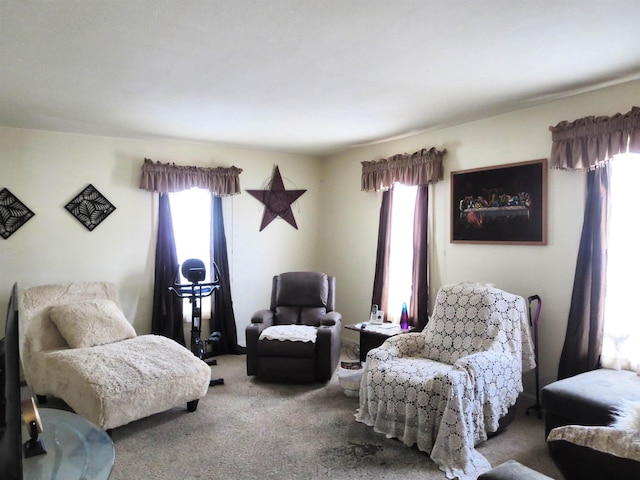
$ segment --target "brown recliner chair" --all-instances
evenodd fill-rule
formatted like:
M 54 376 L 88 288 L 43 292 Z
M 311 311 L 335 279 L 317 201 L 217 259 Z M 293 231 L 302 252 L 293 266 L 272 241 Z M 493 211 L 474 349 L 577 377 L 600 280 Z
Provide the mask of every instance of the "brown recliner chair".
M 340 349 L 341 314 L 334 311 L 335 303 L 335 277 L 317 272 L 287 272 L 273 277 L 270 309 L 258 310 L 252 317 L 251 323 L 246 329 L 247 374 L 256 376 L 262 381 L 297 383 L 325 382 L 330 379 L 339 361 Z

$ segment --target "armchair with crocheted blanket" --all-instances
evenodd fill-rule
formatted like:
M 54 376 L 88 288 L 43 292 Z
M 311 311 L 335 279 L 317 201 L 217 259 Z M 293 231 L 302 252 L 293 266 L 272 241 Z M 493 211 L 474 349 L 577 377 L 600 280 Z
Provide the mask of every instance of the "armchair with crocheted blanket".
M 442 287 L 437 295 L 432 318 L 422 332 L 404 334 L 389 338 L 382 346 L 368 353 L 360 389 L 360 404 L 355 420 L 374 427 L 375 431 L 402 440 L 408 447 L 416 444 L 419 449 L 428 453 L 449 478 L 471 479 L 492 467 L 474 447 L 487 439 L 489 434 L 499 429 L 501 420 L 515 403 L 522 389 L 522 372 L 534 368 L 535 364 L 524 298 L 487 285 L 477 284 L 456 284 Z

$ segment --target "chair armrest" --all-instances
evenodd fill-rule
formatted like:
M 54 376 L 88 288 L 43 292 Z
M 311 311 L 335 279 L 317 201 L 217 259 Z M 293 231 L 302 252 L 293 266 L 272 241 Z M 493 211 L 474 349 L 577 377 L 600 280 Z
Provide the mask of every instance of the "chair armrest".
M 272 326 L 274 318 L 274 312 L 267 309 L 262 309 L 264 310 L 259 310 L 254 313 L 251 318 L 251 324 L 263 324 L 267 326 Z
M 421 332 L 411 332 L 402 334 L 395 335 L 386 339 L 382 345 L 376 348 L 371 349 L 367 354 L 366 362 L 370 363 L 373 361 L 386 361 L 392 358 L 398 358 L 416 356 L 421 357 L 425 344 L 425 335 Z
M 338 312 L 333 311 L 325 314 L 321 317 L 320 321 L 320 325 L 328 325 L 326 326 L 336 325 L 340 326 L 342 317 L 340 313 Z
M 478 398 L 483 398 L 486 432 L 493 432 L 497 430 L 499 419 L 507 414 L 508 409 L 515 404 L 519 394 L 523 391 L 522 382 L 522 365 L 520 356 L 516 356 L 495 350 L 489 350 L 468 355 L 457 360 L 454 364 L 453 368 L 460 371 L 464 371 L 469 379 Z
M 393 356 L 401 357 L 420 356 L 419 353 L 423 351 L 425 346 L 425 335 L 421 332 L 411 332 L 409 333 L 400 334 L 387 338 L 379 348 L 387 351 Z
M 341 345 L 341 322 L 338 318 L 336 325 L 322 325 L 317 329 L 316 348 L 316 378 L 320 381 L 328 381 L 331 377 L 339 361 Z
M 259 337 L 263 330 L 273 325 L 274 315 L 271 310 L 259 310 L 252 315 L 251 322 L 245 329 L 247 364 L 247 375 L 257 375 L 258 356 L 257 351 Z

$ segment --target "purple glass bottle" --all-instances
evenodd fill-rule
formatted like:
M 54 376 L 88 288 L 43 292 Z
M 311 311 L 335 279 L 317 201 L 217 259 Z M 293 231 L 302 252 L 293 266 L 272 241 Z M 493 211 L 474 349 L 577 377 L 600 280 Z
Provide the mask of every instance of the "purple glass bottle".
M 400 325 L 402 330 L 404 330 L 408 329 L 409 325 L 408 313 L 407 308 L 406 302 L 403 302 L 401 315 L 400 320 Z

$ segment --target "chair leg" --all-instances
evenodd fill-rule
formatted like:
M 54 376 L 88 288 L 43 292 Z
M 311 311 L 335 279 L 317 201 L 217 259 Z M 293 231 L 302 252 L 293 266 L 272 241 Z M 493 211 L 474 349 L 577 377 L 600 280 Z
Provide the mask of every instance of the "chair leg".
M 198 404 L 199 400 L 195 400 L 187 402 L 187 409 L 189 412 L 193 412 L 196 411 Z

